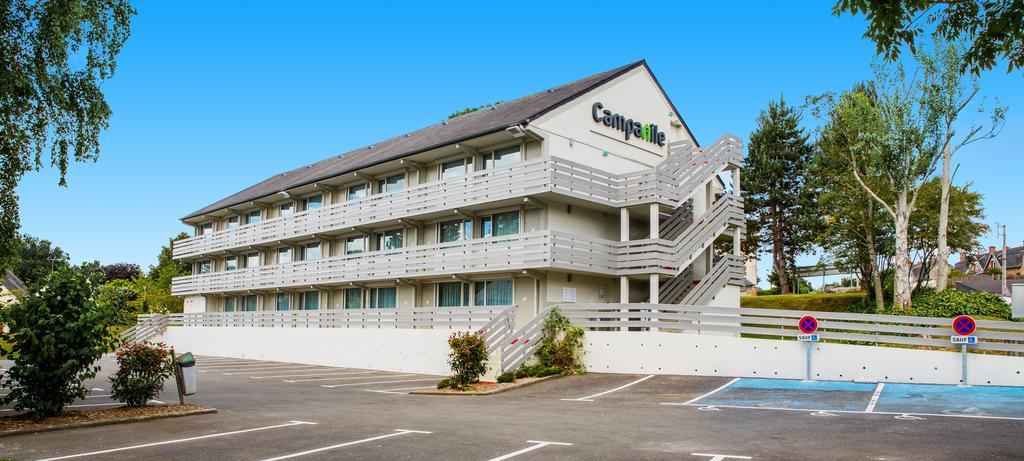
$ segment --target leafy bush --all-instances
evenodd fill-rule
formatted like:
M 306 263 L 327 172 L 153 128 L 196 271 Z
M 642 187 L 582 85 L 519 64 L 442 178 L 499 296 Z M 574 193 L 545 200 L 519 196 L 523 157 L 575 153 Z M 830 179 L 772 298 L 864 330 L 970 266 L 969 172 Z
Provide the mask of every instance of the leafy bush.
M 116 279 L 106 283 L 100 288 L 97 299 L 98 304 L 112 311 L 116 316 L 116 322 L 121 325 L 131 325 L 136 322 L 138 314 L 142 313 L 137 304 L 133 302 L 139 297 L 139 292 L 131 280 Z
M 158 396 L 163 388 L 165 381 L 173 375 L 173 365 L 171 361 L 170 352 L 163 343 L 153 345 L 142 342 L 125 344 L 116 353 L 119 369 L 109 378 L 111 383 L 111 396 L 115 399 L 126 404 L 131 407 L 143 406 L 150 400 Z
M 584 352 L 582 339 L 584 335 L 584 330 L 572 324 L 556 307 L 550 311 L 543 325 L 543 338 L 537 354 L 540 363 L 545 367 L 555 367 L 562 373 L 568 374 L 585 373 L 585 366 L 582 359 Z
M 969 293 L 948 289 L 941 292 L 927 291 L 912 299 L 911 315 L 934 317 L 953 317 L 959 315 L 967 315 L 1007 319 L 1011 319 L 1011 308 L 1000 296 L 985 292 L 975 292 Z
M 505 372 L 497 377 L 497 383 L 509 383 L 515 381 L 516 377 L 514 373 L 510 372 Z
M 9 394 L 0 398 L 0 404 L 14 403 L 14 411 L 26 411 L 34 418 L 60 415 L 67 404 L 86 397 L 89 389 L 83 384 L 85 380 L 94 378 L 100 367 L 93 364 L 116 343 L 108 328 L 113 322 L 113 315 L 109 310 L 99 307 L 94 301 L 97 285 L 85 269 L 64 266 L 48 274 L 41 287 L 0 311 L 0 323 L 7 324 L 8 332 L 0 334 L 3 344 L 3 355 L 14 358 L 14 363 L 3 377 L 3 387 L 9 389 Z
M 535 364 L 531 365 L 522 364 L 514 373 L 515 379 L 520 379 L 528 377 L 542 377 L 554 375 L 563 373 L 559 367 L 553 366 L 547 366 L 540 363 Z
M 450 378 L 443 378 L 443 379 L 439 381 L 437 385 L 437 389 L 444 389 L 452 387 L 454 381 Z
M 449 338 L 448 342 L 451 349 L 449 356 L 448 363 L 453 372 L 451 387 L 462 390 L 467 388 L 469 384 L 478 382 L 480 377 L 487 371 L 488 354 L 482 330 L 473 333 L 467 332 L 455 332 Z

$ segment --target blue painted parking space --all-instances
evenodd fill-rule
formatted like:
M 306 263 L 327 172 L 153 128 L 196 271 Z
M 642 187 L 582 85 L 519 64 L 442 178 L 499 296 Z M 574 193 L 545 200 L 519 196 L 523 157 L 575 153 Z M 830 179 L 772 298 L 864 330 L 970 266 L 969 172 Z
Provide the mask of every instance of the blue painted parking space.
M 875 407 L 875 412 L 883 412 L 963 416 L 990 416 L 1024 418 L 1024 387 L 977 386 L 963 387 L 948 385 L 892 384 L 886 383 Z
M 994 418 L 1024 418 L 1024 387 L 970 386 L 914 384 L 884 384 L 826 381 L 813 381 L 741 378 L 685 404 L 706 407 L 727 407 L 784 410 L 799 410 L 850 413 L 872 413 L 902 415 L 925 415 Z
M 727 406 L 834 411 L 861 411 L 865 409 L 872 396 L 876 385 L 867 383 L 765 379 L 754 379 L 742 378 L 723 388 L 692 403 L 707 406 Z

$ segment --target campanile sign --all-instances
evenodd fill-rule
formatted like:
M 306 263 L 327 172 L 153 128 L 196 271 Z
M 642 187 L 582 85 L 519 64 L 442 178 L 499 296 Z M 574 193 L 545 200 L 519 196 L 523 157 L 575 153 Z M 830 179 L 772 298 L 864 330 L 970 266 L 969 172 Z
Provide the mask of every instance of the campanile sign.
M 661 146 L 664 146 L 666 142 L 666 133 L 660 131 L 658 125 L 651 123 L 642 123 L 629 119 L 622 115 L 605 108 L 601 102 L 595 102 L 592 107 L 592 116 L 594 121 L 600 123 L 624 133 L 624 138 L 628 141 L 632 137 Z

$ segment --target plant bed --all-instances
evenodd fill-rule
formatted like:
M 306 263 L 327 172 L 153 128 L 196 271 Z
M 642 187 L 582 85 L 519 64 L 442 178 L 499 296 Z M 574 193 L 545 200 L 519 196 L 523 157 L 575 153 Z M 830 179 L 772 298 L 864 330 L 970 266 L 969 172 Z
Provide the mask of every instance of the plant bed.
M 467 390 L 459 390 L 451 388 L 446 388 L 434 390 L 418 391 L 411 392 L 411 394 L 432 395 L 493 395 L 545 381 L 561 377 L 564 375 L 557 374 L 543 377 L 526 377 L 518 379 L 512 382 L 500 383 L 485 383 L 483 382 L 470 384 Z
M 22 415 L 4 417 L 0 418 L 0 437 L 30 433 L 104 425 L 143 421 L 153 419 L 215 413 L 216 409 L 195 405 L 150 405 L 138 407 L 120 407 L 106 410 L 86 411 L 66 411 L 62 416 L 48 417 L 35 421 L 30 417 Z

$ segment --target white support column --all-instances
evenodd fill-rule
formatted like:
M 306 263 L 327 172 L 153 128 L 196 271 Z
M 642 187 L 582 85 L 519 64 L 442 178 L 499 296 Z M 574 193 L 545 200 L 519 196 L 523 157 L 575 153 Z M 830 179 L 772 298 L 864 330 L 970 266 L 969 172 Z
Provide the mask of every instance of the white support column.
M 625 304 L 629 303 L 629 291 L 630 286 L 628 276 L 620 276 L 620 303 Z
M 650 286 L 649 301 L 651 304 L 655 304 L 659 303 L 659 284 L 660 280 L 658 274 L 650 274 Z
M 733 229 L 733 254 L 739 256 L 742 254 L 741 247 L 741 228 L 737 227 Z
M 659 204 L 655 203 L 651 203 L 649 208 L 650 212 L 649 227 L 649 235 L 651 239 L 655 239 L 659 238 L 660 224 L 660 208 Z
M 741 184 L 740 177 L 741 171 L 738 167 L 732 170 L 733 189 L 733 193 L 738 196 L 742 195 L 741 194 Z
M 620 209 L 620 241 L 624 242 L 629 240 L 630 232 L 630 213 L 629 209 L 624 207 Z

